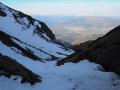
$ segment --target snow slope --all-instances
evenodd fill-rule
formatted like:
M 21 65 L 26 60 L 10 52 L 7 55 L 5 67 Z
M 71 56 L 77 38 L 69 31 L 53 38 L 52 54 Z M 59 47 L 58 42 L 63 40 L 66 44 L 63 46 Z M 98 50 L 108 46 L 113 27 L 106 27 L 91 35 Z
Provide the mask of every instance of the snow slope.
M 117 76 L 117 75 L 111 72 L 104 72 L 104 71 L 100 65 L 93 63 L 92 63 L 87 60 L 82 61 L 76 64 L 72 63 L 67 63 L 63 65 L 59 66 L 56 66 L 56 61 L 49 61 L 45 63 L 42 63 L 38 61 L 33 61 L 28 58 L 21 55 L 19 55 L 8 47 L 1 43 L 0 44 L 0 52 L 3 54 L 7 56 L 10 56 L 14 58 L 21 64 L 38 75 L 39 75 L 42 77 L 42 81 L 41 83 L 37 83 L 33 86 L 32 86 L 29 84 L 22 84 L 20 83 L 21 77 L 17 76 L 18 77 L 14 76 L 13 77 L 9 79 L 4 77 L 0 77 L 0 90 L 119 90 L 120 86 L 120 80 Z M 15 78 L 19 78 L 18 79 L 14 81 Z
M 69 55 L 73 53 L 73 51 L 62 46 L 57 43 L 54 35 L 49 28 L 44 23 L 34 19 L 30 16 L 27 15 L 23 13 L 12 9 L 6 6 L 1 3 L 0 4 L 0 11 L 5 13 L 7 15 L 5 16 L 1 16 L 0 14 L 0 31 L 1 31 L 17 39 L 18 39 L 23 42 L 21 43 L 14 39 L 14 40 L 16 43 L 21 45 L 21 47 L 29 49 L 41 58 L 45 60 L 49 59 L 53 59 L 53 57 L 62 58 L 67 57 L 65 56 Z M 25 44 L 23 44 L 23 43 L 27 43 Z M 34 46 L 32 47 L 29 46 Z M 32 48 L 34 47 L 35 47 L 36 48 Z
M 27 67 L 38 74 L 42 75 L 42 83 L 37 83 L 36 85 L 32 86 L 31 86 L 28 84 L 20 84 L 19 80 L 21 79 L 18 76 L 18 80 L 14 81 L 12 80 L 16 77 L 13 77 L 10 79 L 4 77 L 0 77 L 0 89 L 3 90 L 119 90 L 120 86 L 120 81 L 116 76 L 116 75 L 110 72 L 104 72 L 99 70 L 100 66 L 96 64 L 88 62 L 87 59 L 76 64 L 70 63 L 66 64 L 63 66 L 55 66 L 55 60 L 53 63 L 53 61 L 43 64 L 45 63 L 35 63 L 37 62 L 31 63 L 24 63 Z M 31 65 L 33 66 L 31 69 Z

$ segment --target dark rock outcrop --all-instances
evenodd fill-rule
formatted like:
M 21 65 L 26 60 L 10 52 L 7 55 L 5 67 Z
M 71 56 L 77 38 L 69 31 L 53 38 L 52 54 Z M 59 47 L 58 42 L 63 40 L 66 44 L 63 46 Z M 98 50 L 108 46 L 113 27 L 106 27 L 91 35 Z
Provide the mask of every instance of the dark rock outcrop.
M 91 61 L 91 62 L 95 62 L 96 63 L 101 64 L 106 71 L 110 71 L 114 72 L 118 74 L 120 74 L 120 26 L 116 27 L 116 28 L 112 30 L 104 36 L 100 38 L 99 38 L 91 43 L 86 46 L 88 47 L 85 47 L 85 50 L 83 46 L 83 50 L 77 52 L 62 60 L 57 62 L 57 65 L 61 65 L 67 62 L 74 62 L 76 63 L 84 59 L 87 59 Z
M 9 47 L 13 47 L 16 48 L 22 52 L 22 53 L 19 54 L 23 54 L 21 55 L 25 56 L 32 59 L 33 60 L 37 60 L 41 61 L 40 57 L 39 57 L 35 55 L 34 56 L 34 52 L 33 54 L 30 50 L 27 49 L 27 50 L 23 48 L 12 40 L 13 37 L 12 37 L 9 35 L 1 31 L 0 32 L 0 41 L 4 44 Z M 17 39 L 16 38 L 16 40 L 17 40 Z
M 89 41 L 84 42 L 79 45 L 72 45 L 68 47 L 71 48 L 73 50 L 77 52 L 82 50 L 86 50 L 84 49 L 88 48 L 88 46 L 94 41 L 91 40 Z
M 41 82 L 41 77 L 37 75 L 23 66 L 20 64 L 15 60 L 7 56 L 2 56 L 4 55 L 0 54 L 0 76 L 2 76 L 2 75 L 9 78 L 13 75 L 16 76 L 21 76 L 22 78 L 21 83 L 30 83 L 32 85 L 38 82 Z
M 2 11 L 1 7 L 0 9 L 0 16 L 1 16 L 5 17 L 6 15 L 6 13 Z
M 52 41 L 56 40 L 55 36 L 48 26 L 43 22 L 41 22 L 35 19 L 30 16 L 23 13 L 19 11 L 15 11 L 18 13 L 13 13 L 13 15 L 17 23 L 18 22 L 20 24 L 25 25 L 25 23 L 20 21 L 22 20 L 20 19 L 24 18 L 28 18 L 27 19 L 29 22 L 29 24 L 25 26 L 29 27 L 28 28 L 32 25 L 36 27 L 36 30 L 35 28 L 34 33 L 36 33 L 41 36 L 42 34 L 43 33 L 47 35 Z M 42 26 L 40 28 L 37 24 L 36 26 L 34 25 L 36 21 Z M 46 39 L 43 35 L 42 37 L 45 39 Z M 14 10 L 10 8 L 8 8 L 11 10 Z
M 45 32 L 42 33 L 46 33 L 47 36 L 50 37 L 51 40 L 56 40 L 55 36 L 50 29 L 45 23 L 41 22 L 39 22 L 41 25 L 41 30 Z

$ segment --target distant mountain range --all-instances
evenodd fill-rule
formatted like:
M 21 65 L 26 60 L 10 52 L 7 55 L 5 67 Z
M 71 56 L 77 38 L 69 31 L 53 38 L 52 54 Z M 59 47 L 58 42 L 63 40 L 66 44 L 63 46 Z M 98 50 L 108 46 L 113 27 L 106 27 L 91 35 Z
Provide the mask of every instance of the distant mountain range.
M 80 16 L 82 17 L 75 16 L 77 17 L 71 16 L 34 16 L 34 17 L 43 21 L 47 23 L 48 25 L 56 35 L 56 38 L 61 40 L 66 41 L 72 44 L 78 44 L 85 41 L 90 40 L 95 40 L 97 38 L 102 36 L 110 30 L 114 28 L 115 27 L 120 24 L 120 18 L 118 17 L 105 17 L 89 16 Z

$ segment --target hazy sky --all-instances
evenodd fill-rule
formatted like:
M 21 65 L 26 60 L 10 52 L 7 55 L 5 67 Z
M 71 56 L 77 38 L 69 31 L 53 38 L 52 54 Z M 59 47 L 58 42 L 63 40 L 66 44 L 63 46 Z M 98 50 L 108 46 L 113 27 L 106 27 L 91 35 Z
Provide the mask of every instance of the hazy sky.
M 21 11 L 28 14 L 33 15 L 57 15 L 74 16 L 79 16 L 83 15 L 88 16 L 120 16 L 120 0 L 0 0 L 0 2 L 1 2 L 13 8 Z

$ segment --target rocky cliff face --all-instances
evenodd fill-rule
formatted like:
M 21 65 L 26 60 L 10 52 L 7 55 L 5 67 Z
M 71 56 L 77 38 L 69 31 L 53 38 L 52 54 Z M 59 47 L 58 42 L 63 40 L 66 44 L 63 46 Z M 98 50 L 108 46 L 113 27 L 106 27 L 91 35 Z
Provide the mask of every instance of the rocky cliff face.
M 78 62 L 84 59 L 88 59 L 92 62 L 95 62 L 102 65 L 107 71 L 112 71 L 116 73 L 120 74 L 120 26 L 119 26 L 115 28 L 108 33 L 104 36 L 100 38 L 99 38 L 91 43 L 86 46 L 88 47 L 82 47 L 84 48 L 79 51 L 60 61 L 59 60 L 57 64 L 59 65 L 63 64 L 67 62 Z

